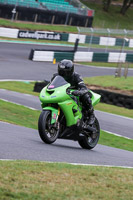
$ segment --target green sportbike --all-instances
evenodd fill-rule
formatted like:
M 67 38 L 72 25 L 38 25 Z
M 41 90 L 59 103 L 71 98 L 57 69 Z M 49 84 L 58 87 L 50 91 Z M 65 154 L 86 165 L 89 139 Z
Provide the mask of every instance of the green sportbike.
M 81 147 L 87 149 L 91 149 L 95 147 L 98 142 L 100 134 L 100 127 L 97 118 L 95 120 L 94 124 L 90 126 L 88 123 L 89 117 L 85 108 L 79 100 L 80 98 L 77 96 L 72 95 L 72 91 L 74 91 L 71 87 L 71 85 L 67 82 L 66 82 L 64 78 L 60 76 L 56 76 L 51 83 L 50 83 L 45 87 L 44 87 L 40 93 L 40 98 L 42 109 L 38 122 L 38 128 L 39 134 L 41 138 L 44 143 L 50 144 L 56 141 L 57 137 L 59 139 L 67 139 L 77 141 Z M 88 91 L 91 93 L 92 105 L 95 106 L 100 100 L 100 95 L 95 93 L 90 90 Z

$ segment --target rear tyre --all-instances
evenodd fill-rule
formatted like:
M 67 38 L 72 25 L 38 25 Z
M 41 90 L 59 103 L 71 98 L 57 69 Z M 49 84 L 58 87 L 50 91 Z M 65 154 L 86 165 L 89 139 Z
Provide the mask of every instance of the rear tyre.
M 100 126 L 98 121 L 96 117 L 94 124 L 91 126 L 97 130 L 93 133 L 88 132 L 83 139 L 78 141 L 79 144 L 82 148 L 87 149 L 92 149 L 97 145 L 100 135 Z
M 52 124 L 51 123 L 51 112 L 49 111 L 42 111 L 42 113 L 40 115 L 38 122 L 38 129 L 40 137 L 44 143 L 50 144 L 54 142 L 56 142 L 54 141 L 58 138 L 59 132 L 56 126 Z

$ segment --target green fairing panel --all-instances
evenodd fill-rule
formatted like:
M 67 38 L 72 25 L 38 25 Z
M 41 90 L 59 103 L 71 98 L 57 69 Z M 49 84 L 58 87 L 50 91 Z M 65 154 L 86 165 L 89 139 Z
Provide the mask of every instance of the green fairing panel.
M 98 94 L 94 92 L 93 93 L 90 89 L 89 92 L 91 92 L 92 96 L 91 101 L 92 99 L 92 105 L 94 106 L 100 102 L 101 95 Z
M 47 110 L 51 111 L 51 124 L 54 124 L 56 121 L 56 119 L 58 115 L 58 110 L 55 108 L 48 106 L 44 108 L 43 109 L 43 110 Z
M 77 120 L 82 118 L 82 114 L 81 111 L 76 103 L 77 102 L 75 102 L 71 99 L 60 103 L 59 104 L 59 105 L 65 116 L 66 120 L 66 122 L 67 126 L 71 126 L 77 123 Z M 72 109 L 74 109 L 78 111 L 74 113 L 73 113 Z
M 51 120 L 51 122 L 52 124 L 56 122 L 56 120 L 58 113 L 58 109 L 54 108 L 47 104 L 54 104 L 52 103 L 58 104 L 61 109 L 65 115 L 66 121 L 67 126 L 71 126 L 77 123 L 77 120 L 82 118 L 81 108 L 77 105 L 75 101 L 73 101 L 71 97 L 66 93 L 66 89 L 70 86 L 70 84 L 66 84 L 62 86 L 57 88 L 51 89 L 49 90 L 47 86 L 44 88 L 42 90 L 40 94 L 40 99 L 42 103 L 42 106 L 43 110 L 50 110 L 52 115 Z M 101 95 L 98 94 L 93 92 L 90 89 L 90 91 L 92 95 L 92 105 L 94 106 L 100 101 Z M 77 110 L 77 112 L 73 112 L 73 109 Z
M 66 90 L 70 85 L 71 84 L 68 84 L 64 85 L 60 87 L 48 90 L 46 85 L 45 89 L 44 87 L 42 90 L 39 97 L 41 102 L 44 103 L 57 103 L 65 101 L 66 99 L 70 99 L 69 95 L 66 94 Z

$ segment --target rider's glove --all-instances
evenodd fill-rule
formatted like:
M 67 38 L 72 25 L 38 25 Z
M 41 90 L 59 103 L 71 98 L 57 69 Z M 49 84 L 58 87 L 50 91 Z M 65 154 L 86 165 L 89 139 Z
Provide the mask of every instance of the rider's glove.
M 75 96 L 80 96 L 80 91 L 76 90 L 71 93 Z

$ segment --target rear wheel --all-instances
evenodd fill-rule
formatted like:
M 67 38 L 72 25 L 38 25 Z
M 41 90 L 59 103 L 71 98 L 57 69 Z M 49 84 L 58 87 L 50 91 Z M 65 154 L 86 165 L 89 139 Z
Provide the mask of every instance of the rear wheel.
M 54 142 L 56 142 L 54 141 L 58 138 L 59 132 L 59 131 L 57 127 L 57 124 L 51 124 L 51 112 L 49 111 L 42 111 L 42 113 L 40 115 L 38 122 L 38 128 L 39 134 L 43 142 L 48 143 L 46 144 L 50 144 Z
M 82 148 L 87 149 L 91 149 L 95 147 L 98 142 L 100 135 L 100 127 L 99 123 L 97 119 L 95 119 L 95 121 L 93 125 L 91 126 L 96 129 L 96 131 L 92 133 L 88 132 L 88 134 L 86 131 L 85 136 L 81 141 L 80 139 L 78 142 Z

